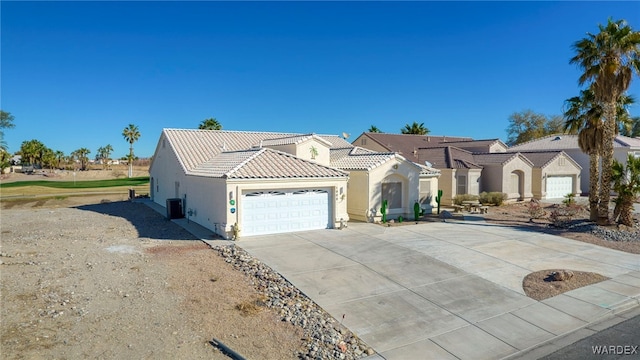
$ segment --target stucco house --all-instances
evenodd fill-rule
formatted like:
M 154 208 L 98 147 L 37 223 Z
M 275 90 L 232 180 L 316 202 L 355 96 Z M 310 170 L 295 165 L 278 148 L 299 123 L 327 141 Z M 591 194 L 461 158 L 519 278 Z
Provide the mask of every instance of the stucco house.
M 437 178 L 438 173 L 434 169 L 428 177 L 424 169 L 395 153 L 381 153 L 355 148 L 341 137 L 328 135 L 212 130 L 164 129 L 159 139 L 150 168 L 150 195 L 153 201 L 162 206 L 170 199 L 180 199 L 185 214 L 189 219 L 225 237 L 244 236 L 316 229 L 342 227 L 351 218 L 373 221 L 371 209 L 379 209 L 382 198 L 388 198 L 390 216 L 406 216 L 412 213 L 413 205 L 420 195 L 420 179 Z
M 523 151 L 519 153 L 530 160 L 533 165 L 532 174 L 532 183 L 531 188 L 533 195 L 536 199 L 551 199 L 562 198 L 568 194 L 581 195 L 581 187 L 580 189 L 582 167 L 572 158 L 562 151 L 549 151 L 529 152 Z
M 379 152 L 357 147 L 331 149 L 331 165 L 335 167 L 349 172 L 349 177 L 347 205 L 350 218 L 362 221 L 379 221 L 381 217 L 380 210 L 383 200 L 387 200 L 388 208 L 387 214 L 389 218 L 396 218 L 400 216 L 407 218 L 413 218 L 413 206 L 417 200 L 426 211 L 430 211 L 435 201 L 433 195 L 437 190 L 439 171 L 430 167 L 418 165 L 393 152 Z
M 528 159 L 520 153 L 508 153 L 501 152 L 497 153 L 473 153 L 474 162 L 483 167 L 482 174 L 480 181 L 480 187 L 481 191 L 492 192 L 501 192 L 507 194 L 507 200 L 513 200 L 520 201 L 532 198 L 532 175 L 534 164 Z
M 580 180 L 580 185 L 575 189 L 581 189 L 582 193 L 587 194 L 590 188 L 589 179 L 589 156 L 581 151 L 578 145 L 578 135 L 558 134 L 551 135 L 511 147 L 507 150 L 510 152 L 519 152 L 523 153 L 551 151 L 562 151 L 572 159 L 581 167 Z M 629 153 L 640 157 L 640 139 L 618 135 L 614 141 L 614 158 L 626 165 L 626 159 Z M 567 188 L 568 179 L 563 180 L 565 189 Z

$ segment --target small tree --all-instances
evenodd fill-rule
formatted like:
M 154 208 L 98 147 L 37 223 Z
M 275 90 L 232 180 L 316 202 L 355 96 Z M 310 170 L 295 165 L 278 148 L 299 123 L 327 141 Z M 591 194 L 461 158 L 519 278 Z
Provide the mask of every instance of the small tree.
M 626 167 L 615 159 L 612 168 L 612 174 L 613 190 L 618 193 L 618 197 L 615 202 L 614 217 L 618 222 L 631 227 L 634 225 L 633 220 L 633 204 L 640 194 L 640 158 L 635 157 L 633 154 L 628 154 Z
M 375 133 L 382 133 L 382 132 L 377 126 L 373 125 L 372 124 L 368 130 L 368 132 Z

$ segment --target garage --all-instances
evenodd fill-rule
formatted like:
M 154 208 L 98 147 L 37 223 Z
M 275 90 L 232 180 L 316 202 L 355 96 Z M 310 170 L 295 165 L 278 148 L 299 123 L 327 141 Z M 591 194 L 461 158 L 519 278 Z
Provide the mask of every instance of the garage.
M 241 226 L 242 236 L 260 235 L 278 233 L 321 229 L 325 229 L 329 227 L 330 212 L 329 189 L 304 189 L 302 190 L 280 190 L 248 192 L 243 194 L 240 212 L 242 221 Z
M 548 199 L 558 198 L 562 198 L 568 194 L 573 192 L 573 176 L 548 176 L 546 183 L 546 194 L 545 198 Z

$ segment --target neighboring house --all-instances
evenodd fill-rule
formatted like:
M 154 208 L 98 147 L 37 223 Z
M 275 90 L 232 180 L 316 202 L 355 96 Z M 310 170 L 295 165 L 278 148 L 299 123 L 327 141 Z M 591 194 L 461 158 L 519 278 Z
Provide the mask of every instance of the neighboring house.
M 542 151 L 538 152 L 519 152 L 533 163 L 532 176 L 532 183 L 531 187 L 533 195 L 536 199 L 548 199 L 561 198 L 570 193 L 576 195 L 581 194 L 581 175 L 582 167 L 572 158 L 563 151 Z
M 434 168 L 440 170 L 437 187 L 443 191 L 441 204 L 452 204 L 455 196 L 459 194 L 467 194 L 478 195 L 480 191 L 480 179 L 483 167 L 474 162 L 473 153 L 456 147 L 445 146 L 441 147 L 419 148 L 416 152 L 416 158 L 425 159 Z
M 354 147 L 339 136 L 326 135 L 213 130 L 163 129 L 150 168 L 150 195 L 154 202 L 164 206 L 168 199 L 181 199 L 185 214 L 189 219 L 227 238 L 234 237 L 234 229 L 239 229 L 239 236 L 244 236 L 337 227 L 343 226 L 349 219 L 376 220 L 383 199 L 388 200 L 390 217 L 413 215 L 413 204 L 420 198 L 420 179 L 437 180 L 437 171 L 430 172 L 395 153 L 379 153 Z
M 424 159 L 420 159 L 418 155 L 418 149 L 428 147 L 440 147 L 449 145 L 447 144 L 441 144 L 450 141 L 471 141 L 471 138 L 461 137 L 434 136 L 428 135 L 400 134 L 376 133 L 365 132 L 352 142 L 353 145 L 380 152 L 396 152 L 411 161 L 418 163 L 424 163 Z
M 590 188 L 589 181 L 589 156 L 581 151 L 578 145 L 578 135 L 556 134 L 534 140 L 509 148 L 508 152 L 524 152 L 557 151 L 563 151 L 577 163 L 581 167 L 580 182 L 579 188 L 583 193 L 588 193 Z M 629 153 L 640 156 L 640 139 L 618 135 L 614 141 L 614 158 L 626 165 L 626 159 Z
M 437 170 L 416 164 L 393 152 L 380 153 L 358 147 L 350 147 L 331 149 L 331 165 L 335 167 L 349 172 L 349 178 L 347 204 L 350 218 L 362 221 L 379 221 L 382 215 L 380 210 L 383 200 L 387 200 L 388 209 L 387 213 L 389 218 L 396 218 L 400 216 L 407 218 L 413 218 L 413 207 L 416 201 L 421 202 L 421 206 L 429 213 L 435 201 L 432 195 L 437 189 L 437 181 L 440 174 Z
M 507 194 L 507 200 L 513 200 L 520 201 L 532 198 L 532 173 L 534 165 L 532 162 L 520 153 L 509 153 L 500 152 L 496 153 L 474 153 L 473 158 L 475 163 L 483 167 L 482 174 L 480 181 L 480 190 L 488 192 L 501 192 Z

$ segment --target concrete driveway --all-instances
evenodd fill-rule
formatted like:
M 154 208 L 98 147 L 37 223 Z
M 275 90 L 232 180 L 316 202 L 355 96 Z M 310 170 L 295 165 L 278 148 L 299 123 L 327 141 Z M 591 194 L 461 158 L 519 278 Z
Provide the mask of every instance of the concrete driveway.
M 344 317 L 344 324 L 376 350 L 380 359 L 495 359 L 516 356 L 547 341 L 582 327 L 605 316 L 640 304 L 640 255 L 629 254 L 559 237 L 479 222 L 453 222 L 386 227 L 373 224 L 353 223 L 345 230 L 324 230 L 243 238 L 237 244 L 276 270 L 337 319 Z M 612 278 L 604 282 L 585 287 L 539 302 L 525 296 L 521 286 L 524 276 L 531 272 L 551 268 L 563 268 L 596 272 Z

